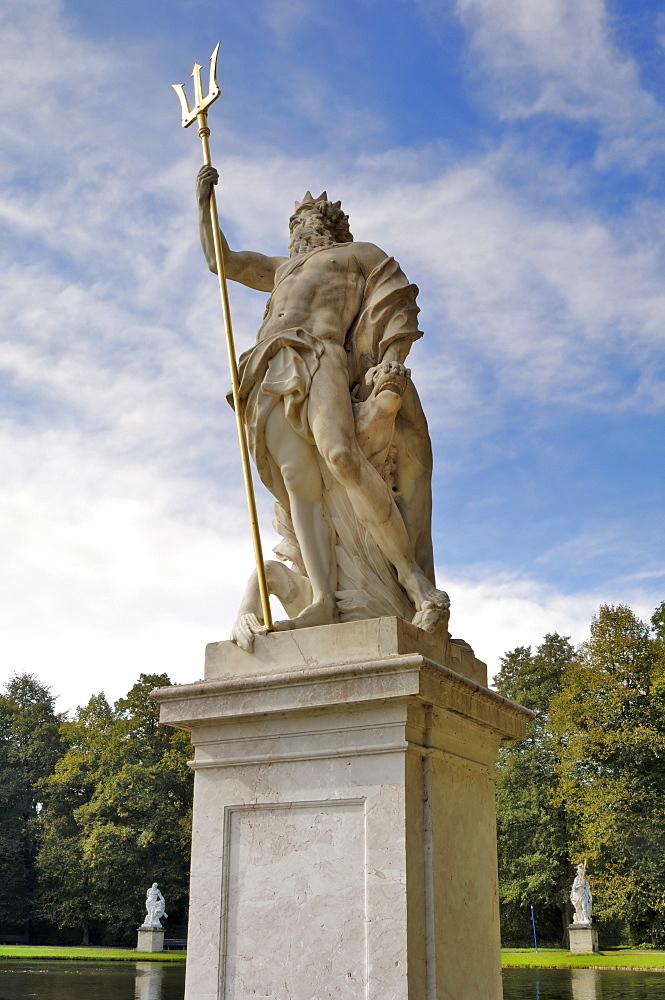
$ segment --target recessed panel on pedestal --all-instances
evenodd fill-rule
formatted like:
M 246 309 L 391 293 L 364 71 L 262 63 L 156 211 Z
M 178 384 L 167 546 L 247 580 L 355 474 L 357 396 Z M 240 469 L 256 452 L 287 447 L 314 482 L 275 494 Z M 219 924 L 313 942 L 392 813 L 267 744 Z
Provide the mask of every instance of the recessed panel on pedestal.
M 365 1000 L 367 976 L 366 914 L 365 801 L 361 799 L 265 804 L 227 808 L 224 853 L 223 950 L 220 997 L 224 1000 L 276 1000 L 290 995 Z

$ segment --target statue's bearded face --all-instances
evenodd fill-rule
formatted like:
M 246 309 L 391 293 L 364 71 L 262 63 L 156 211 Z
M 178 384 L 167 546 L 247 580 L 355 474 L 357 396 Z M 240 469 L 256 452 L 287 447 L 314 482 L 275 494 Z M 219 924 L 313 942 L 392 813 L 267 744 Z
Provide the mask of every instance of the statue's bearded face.
M 334 245 L 335 240 L 322 215 L 314 209 L 308 209 L 293 216 L 290 221 L 289 255 L 293 257 L 316 248 Z

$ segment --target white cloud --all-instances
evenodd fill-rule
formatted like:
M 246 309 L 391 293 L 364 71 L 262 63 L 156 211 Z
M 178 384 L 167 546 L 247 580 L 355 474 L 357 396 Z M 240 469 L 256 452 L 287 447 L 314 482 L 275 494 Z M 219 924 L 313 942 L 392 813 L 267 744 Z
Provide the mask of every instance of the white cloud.
M 535 569 L 557 576 L 561 573 L 584 579 L 594 574 L 603 578 L 609 590 L 617 591 L 623 585 L 632 590 L 636 582 L 662 577 L 662 542 L 665 532 L 665 515 L 662 510 L 653 510 L 648 518 L 624 520 L 607 514 L 579 523 L 577 531 L 541 552 L 534 562 Z
M 597 165 L 606 169 L 610 164 L 643 167 L 655 154 L 662 153 L 665 136 L 665 114 L 653 95 L 643 88 L 634 59 L 621 50 L 621 30 L 605 0 L 471 0 L 453 0 L 456 12 L 470 33 L 470 46 L 491 83 L 484 96 L 506 119 L 524 119 L 545 113 L 598 128 L 603 140 L 597 152 Z M 419 0 L 432 25 L 449 10 L 449 0 Z
M 234 607 L 253 563 L 241 497 L 226 502 L 207 495 L 188 480 L 166 479 L 150 468 L 120 463 L 77 432 L 18 433 L 15 427 L 0 436 L 0 450 L 14 459 L 4 465 L 0 513 L 3 561 L 0 601 L 3 623 L 0 632 L 0 657 L 5 680 L 13 671 L 32 671 L 60 696 L 59 708 L 68 710 L 103 688 L 112 699 L 125 693 L 141 672 L 167 672 L 174 680 L 193 681 L 201 677 L 205 643 L 228 636 Z
M 630 575 L 627 579 L 631 582 L 638 582 L 649 579 L 661 579 L 665 580 L 665 566 L 659 569 L 640 572 Z
M 549 163 L 541 178 L 548 191 L 522 180 L 540 171 L 541 163 L 508 143 L 493 152 L 451 166 L 433 150 L 393 151 L 338 167 L 325 156 L 298 158 L 256 149 L 226 159 L 221 208 L 234 234 L 234 245 L 276 253 L 285 251 L 285 222 L 295 191 L 298 198 L 306 187 L 326 187 L 334 197 L 341 195 L 357 239 L 371 239 L 397 256 L 410 278 L 421 285 L 422 324 L 427 338 L 414 350 L 413 365 L 421 387 L 434 405 L 445 396 L 446 406 L 432 422 L 461 429 L 488 427 L 488 415 L 499 421 L 499 409 L 518 399 L 592 409 L 657 411 L 665 401 L 663 374 L 664 268 L 665 241 L 654 220 L 662 214 L 658 205 L 641 204 L 621 221 L 611 221 L 585 203 L 581 181 L 561 167 Z M 247 304 L 240 326 L 250 331 L 261 311 L 251 292 L 238 300 Z
M 325 13 L 309 0 L 265 0 L 263 7 L 263 15 L 267 23 L 273 31 L 279 43 L 285 45 L 293 40 L 293 35 L 301 32 L 306 25 L 313 21 L 320 24 L 325 18 Z
M 559 184 L 566 196 L 544 205 L 540 192 L 515 186 L 513 176 L 527 169 L 518 152 L 510 146 L 486 156 L 441 170 L 438 176 L 423 181 L 417 178 L 417 153 L 402 177 L 382 176 L 383 184 L 373 186 L 369 171 L 357 173 L 355 194 L 365 231 L 377 233 L 377 242 L 394 249 L 422 287 L 423 325 L 427 332 L 427 385 L 432 387 L 452 369 L 461 374 L 461 392 L 468 401 L 479 391 L 484 371 L 491 374 L 491 383 L 482 387 L 485 405 L 494 398 L 509 407 L 516 398 L 587 408 L 654 410 L 663 405 L 662 373 L 665 305 L 663 290 L 663 239 L 656 236 L 640 205 L 630 220 L 612 223 L 590 208 L 564 178 Z M 485 407 L 477 416 L 485 420 Z
M 507 574 L 488 567 L 483 570 L 477 568 L 467 576 L 446 576 L 445 569 L 437 571 L 439 578 L 451 595 L 451 614 L 450 627 L 453 637 L 465 639 L 472 645 L 477 656 L 488 664 L 488 678 L 495 676 L 501 665 L 501 656 L 518 646 L 538 646 L 546 634 L 556 632 L 570 637 L 573 644 L 577 645 L 588 638 L 591 621 L 601 604 L 628 604 L 639 617 L 648 621 L 661 598 L 656 593 L 635 587 L 620 586 L 570 594 L 536 580 Z

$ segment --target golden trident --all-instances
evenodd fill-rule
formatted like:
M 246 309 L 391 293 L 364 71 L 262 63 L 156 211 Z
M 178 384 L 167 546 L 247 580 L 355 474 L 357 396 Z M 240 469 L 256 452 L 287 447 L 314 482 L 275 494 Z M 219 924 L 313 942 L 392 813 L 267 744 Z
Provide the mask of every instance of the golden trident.
M 219 287 L 225 330 L 234 406 L 249 516 L 257 570 L 257 574 L 264 624 L 267 631 L 271 631 L 273 627 L 256 507 L 243 414 L 243 409 L 239 393 L 239 380 L 222 247 L 220 237 L 217 207 L 214 186 L 210 187 L 210 214 Z M 208 93 L 204 96 L 201 77 L 202 66 L 195 63 L 191 74 L 194 80 L 195 106 L 190 109 L 183 85 L 172 85 L 179 97 L 182 108 L 182 127 L 187 128 L 196 120 L 202 143 L 204 165 L 211 165 L 210 149 L 208 139 L 210 132 L 207 123 L 207 109 L 221 94 L 216 78 L 216 66 L 220 43 L 218 42 L 210 58 L 210 68 Z

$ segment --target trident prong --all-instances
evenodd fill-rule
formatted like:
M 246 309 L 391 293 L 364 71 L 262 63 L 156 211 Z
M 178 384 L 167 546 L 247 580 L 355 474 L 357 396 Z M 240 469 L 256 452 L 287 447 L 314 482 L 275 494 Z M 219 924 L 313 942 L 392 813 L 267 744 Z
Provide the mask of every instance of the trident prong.
M 214 184 L 210 186 L 209 210 L 216 266 L 226 339 L 226 344 L 231 378 L 233 401 L 252 538 L 256 563 L 256 569 L 264 624 L 267 631 L 272 631 L 273 627 L 266 573 L 262 550 L 244 419 L 243 406 L 240 396 L 240 382 L 236 357 L 227 286 L 221 233 L 219 226 Z M 216 65 L 220 43 L 218 42 L 210 58 L 210 71 L 208 93 L 204 97 L 201 78 L 201 65 L 195 62 L 193 72 L 196 107 L 190 109 L 183 85 L 172 85 L 180 100 L 182 108 L 182 126 L 186 128 L 198 120 L 198 133 L 201 139 L 204 165 L 211 166 L 209 139 L 210 133 L 207 123 L 207 109 L 221 94 L 216 78 Z
M 217 58 L 220 46 L 219 41 L 210 57 L 210 67 L 208 91 L 207 95 L 203 94 L 201 74 L 202 66 L 196 62 L 191 75 L 194 81 L 195 107 L 190 108 L 183 84 L 172 85 L 180 100 L 182 109 L 182 126 L 186 128 L 198 119 L 199 115 L 206 114 L 209 107 L 221 94 L 216 77 Z

